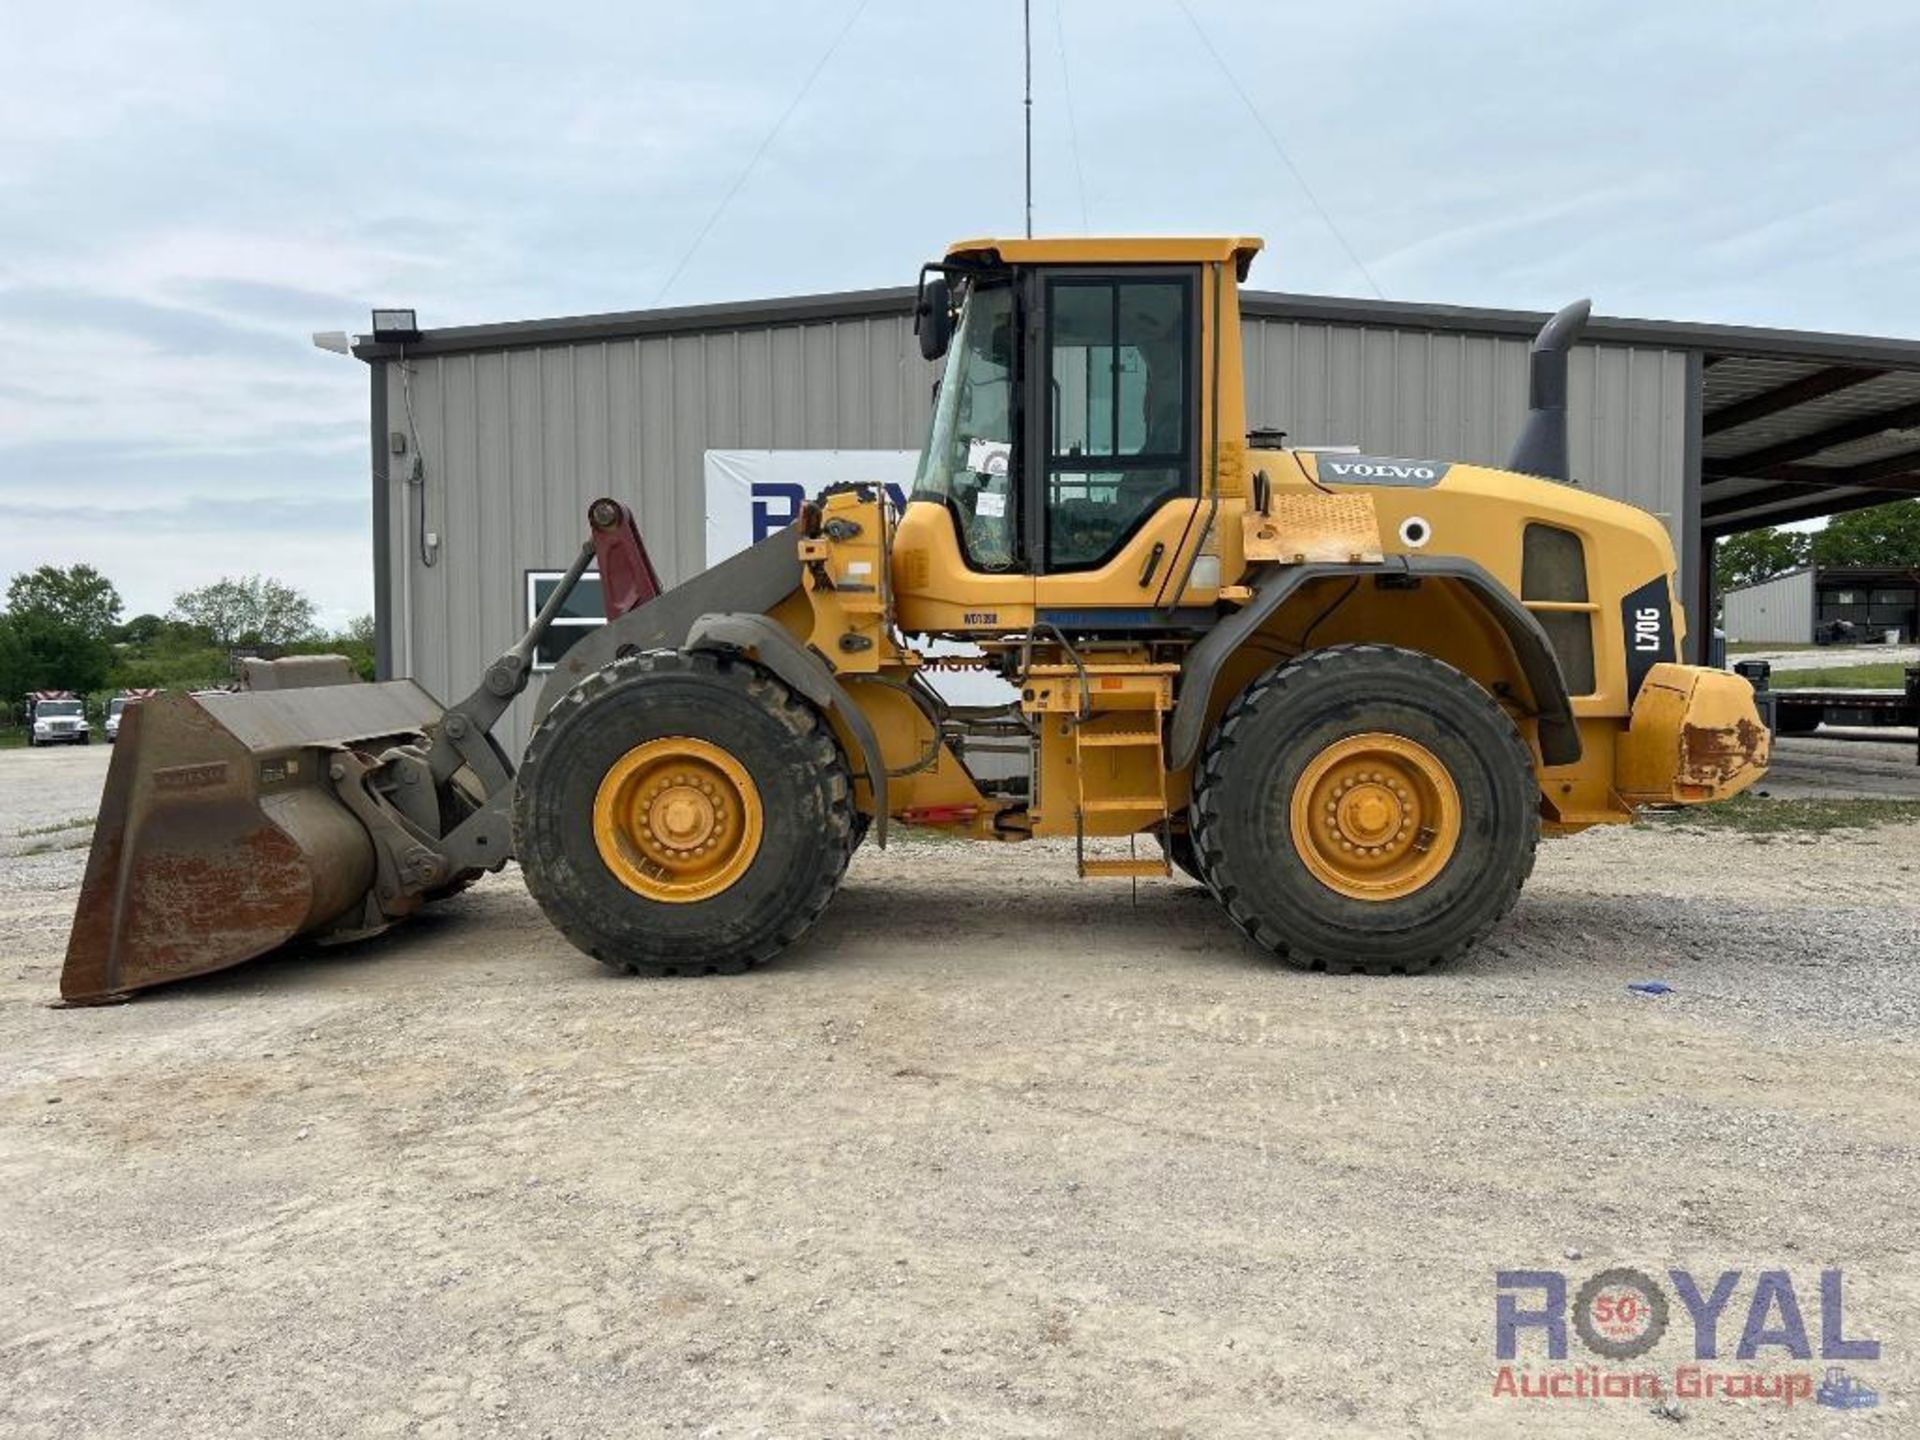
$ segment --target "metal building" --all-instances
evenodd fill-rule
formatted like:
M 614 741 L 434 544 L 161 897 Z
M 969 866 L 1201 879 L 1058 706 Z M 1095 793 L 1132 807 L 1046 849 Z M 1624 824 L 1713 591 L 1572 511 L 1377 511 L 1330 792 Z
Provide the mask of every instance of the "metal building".
M 1803 567 L 1753 585 L 1728 590 L 1724 596 L 1721 626 L 1730 642 L 1804 644 L 1812 641 L 1815 621 L 1814 568 Z
M 1836 638 L 1833 632 L 1879 641 L 1892 634 L 1909 643 L 1920 633 L 1920 566 L 1909 568 L 1803 567 L 1758 583 L 1729 590 L 1723 597 L 1723 628 L 1729 640 L 1803 644 Z
M 665 582 L 676 583 L 703 563 L 703 458 L 709 450 L 918 448 L 935 370 L 921 359 L 911 330 L 911 289 L 883 290 L 427 331 L 403 343 L 362 340 L 353 352 L 371 366 L 375 606 L 381 674 L 412 674 L 443 697 L 463 691 L 524 626 L 530 574 L 564 567 L 580 543 L 586 503 L 608 493 L 633 505 Z M 1719 534 L 1920 492 L 1920 430 L 1901 440 L 1900 426 L 1920 425 L 1920 342 L 1595 317 L 1571 360 L 1570 448 L 1576 482 L 1659 514 L 1673 533 L 1696 640 L 1709 604 L 1711 540 Z M 1287 431 L 1291 444 L 1354 444 L 1369 453 L 1500 463 L 1526 413 L 1526 350 L 1543 314 L 1243 291 L 1249 421 Z M 525 697 L 501 737 L 514 753 L 527 737 Z

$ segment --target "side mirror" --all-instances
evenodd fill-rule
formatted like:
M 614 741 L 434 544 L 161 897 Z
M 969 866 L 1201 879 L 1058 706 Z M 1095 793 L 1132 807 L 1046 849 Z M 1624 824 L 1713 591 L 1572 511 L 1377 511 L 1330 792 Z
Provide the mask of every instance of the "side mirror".
M 927 361 L 939 360 L 948 349 L 952 333 L 952 316 L 950 287 L 945 275 L 923 273 L 915 306 L 914 323 L 921 353 Z

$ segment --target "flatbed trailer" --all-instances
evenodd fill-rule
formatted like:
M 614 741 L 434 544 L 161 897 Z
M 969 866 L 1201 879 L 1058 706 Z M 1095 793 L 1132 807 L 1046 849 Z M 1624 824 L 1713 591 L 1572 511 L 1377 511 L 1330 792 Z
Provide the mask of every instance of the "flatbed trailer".
M 1811 735 L 1821 724 L 1859 728 L 1916 727 L 1916 764 L 1920 764 L 1920 665 L 1904 669 L 1904 688 L 1838 688 L 1774 689 L 1771 684 L 1769 662 L 1745 661 L 1736 663 L 1733 669 L 1751 683 L 1761 717 L 1775 736 Z

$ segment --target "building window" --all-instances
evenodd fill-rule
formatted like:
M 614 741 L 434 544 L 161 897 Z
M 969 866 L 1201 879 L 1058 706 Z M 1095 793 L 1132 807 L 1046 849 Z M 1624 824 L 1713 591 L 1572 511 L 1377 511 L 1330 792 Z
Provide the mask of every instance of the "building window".
M 536 650 L 533 664 L 536 672 L 550 671 L 573 645 L 587 632 L 606 623 L 601 583 L 597 572 L 589 571 L 579 581 Z M 525 598 L 525 624 L 529 626 L 564 577 L 564 570 L 526 571 Z

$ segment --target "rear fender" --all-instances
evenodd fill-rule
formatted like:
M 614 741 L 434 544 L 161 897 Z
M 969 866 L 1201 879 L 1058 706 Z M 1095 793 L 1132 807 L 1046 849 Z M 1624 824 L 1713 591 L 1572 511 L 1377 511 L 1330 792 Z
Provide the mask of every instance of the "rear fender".
M 1456 556 L 1394 556 L 1381 563 L 1310 563 L 1273 568 L 1259 579 L 1253 600 L 1215 626 L 1195 645 L 1186 660 L 1171 729 L 1170 764 L 1182 771 L 1197 759 L 1223 669 L 1244 644 L 1309 582 L 1327 578 L 1399 575 L 1456 581 L 1497 624 L 1511 648 L 1534 702 L 1542 761 L 1549 766 L 1571 765 L 1581 759 L 1582 747 L 1565 682 L 1545 632 L 1535 617 L 1496 578 L 1472 560 Z

